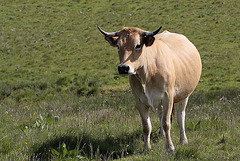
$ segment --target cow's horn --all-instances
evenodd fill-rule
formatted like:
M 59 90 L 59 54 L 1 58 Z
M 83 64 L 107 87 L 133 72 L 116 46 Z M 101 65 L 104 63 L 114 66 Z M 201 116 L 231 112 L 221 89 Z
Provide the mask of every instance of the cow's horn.
M 102 34 L 108 37 L 113 37 L 118 36 L 118 32 L 110 33 L 103 31 L 98 25 L 97 27 Z
M 160 30 L 162 27 L 162 25 L 160 28 L 153 32 L 143 31 L 143 35 L 146 36 L 153 36 L 157 34 Z

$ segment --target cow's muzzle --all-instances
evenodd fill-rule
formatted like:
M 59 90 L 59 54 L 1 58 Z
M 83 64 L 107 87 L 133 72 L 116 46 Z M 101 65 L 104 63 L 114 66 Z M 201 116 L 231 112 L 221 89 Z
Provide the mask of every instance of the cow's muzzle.
M 118 68 L 118 73 L 121 74 L 128 74 L 130 69 L 131 68 L 127 65 L 119 65 Z

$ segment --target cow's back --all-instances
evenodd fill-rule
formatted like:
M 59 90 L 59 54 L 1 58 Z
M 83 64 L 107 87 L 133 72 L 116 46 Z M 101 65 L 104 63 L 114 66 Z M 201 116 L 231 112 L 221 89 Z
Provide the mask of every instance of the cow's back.
M 171 74 L 174 74 L 175 78 L 174 93 L 174 102 L 178 102 L 187 97 L 191 94 L 196 87 L 199 81 L 202 69 L 202 66 L 200 56 L 195 46 L 184 36 L 179 34 L 171 33 L 167 31 L 164 31 L 164 32 L 155 36 L 155 38 L 159 40 L 158 42 L 160 47 L 163 48 L 163 47 L 168 49 L 161 49 L 163 52 L 166 51 L 168 56 L 171 57 L 172 62 L 174 67 L 174 72 Z

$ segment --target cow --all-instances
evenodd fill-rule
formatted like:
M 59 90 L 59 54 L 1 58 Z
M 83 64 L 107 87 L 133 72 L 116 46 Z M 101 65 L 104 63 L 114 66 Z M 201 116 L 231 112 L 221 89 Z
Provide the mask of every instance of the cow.
M 188 100 L 189 97 L 196 87 L 199 81 L 201 75 L 202 69 L 201 59 L 198 51 L 194 45 L 183 35 L 166 31 L 159 34 L 157 34 L 162 27 L 153 32 L 146 31 L 135 27 L 124 27 L 121 31 L 115 32 L 106 32 L 97 26 L 99 30 L 104 36 L 111 46 L 118 48 L 118 52 L 120 63 L 118 66 L 118 74 L 128 74 L 131 88 L 135 97 L 136 107 L 140 114 L 142 122 L 144 141 L 144 149 L 151 148 L 150 141 L 150 136 L 152 128 L 149 114 L 149 110 L 158 111 L 160 122 L 160 135 L 166 137 L 166 150 L 169 152 L 175 152 L 175 148 L 171 139 L 170 133 L 171 125 L 170 120 L 173 106 L 176 102 L 178 104 L 175 108 L 177 115 L 177 120 L 180 130 L 180 143 L 184 144 L 188 143 L 185 131 L 185 111 Z

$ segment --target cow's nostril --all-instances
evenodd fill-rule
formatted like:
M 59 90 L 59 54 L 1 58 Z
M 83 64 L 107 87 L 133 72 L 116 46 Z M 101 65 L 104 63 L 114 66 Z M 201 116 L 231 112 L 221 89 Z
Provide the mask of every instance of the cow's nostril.
M 121 74 L 128 74 L 130 68 L 128 67 L 130 66 L 123 65 L 119 65 L 118 68 L 118 73 Z

